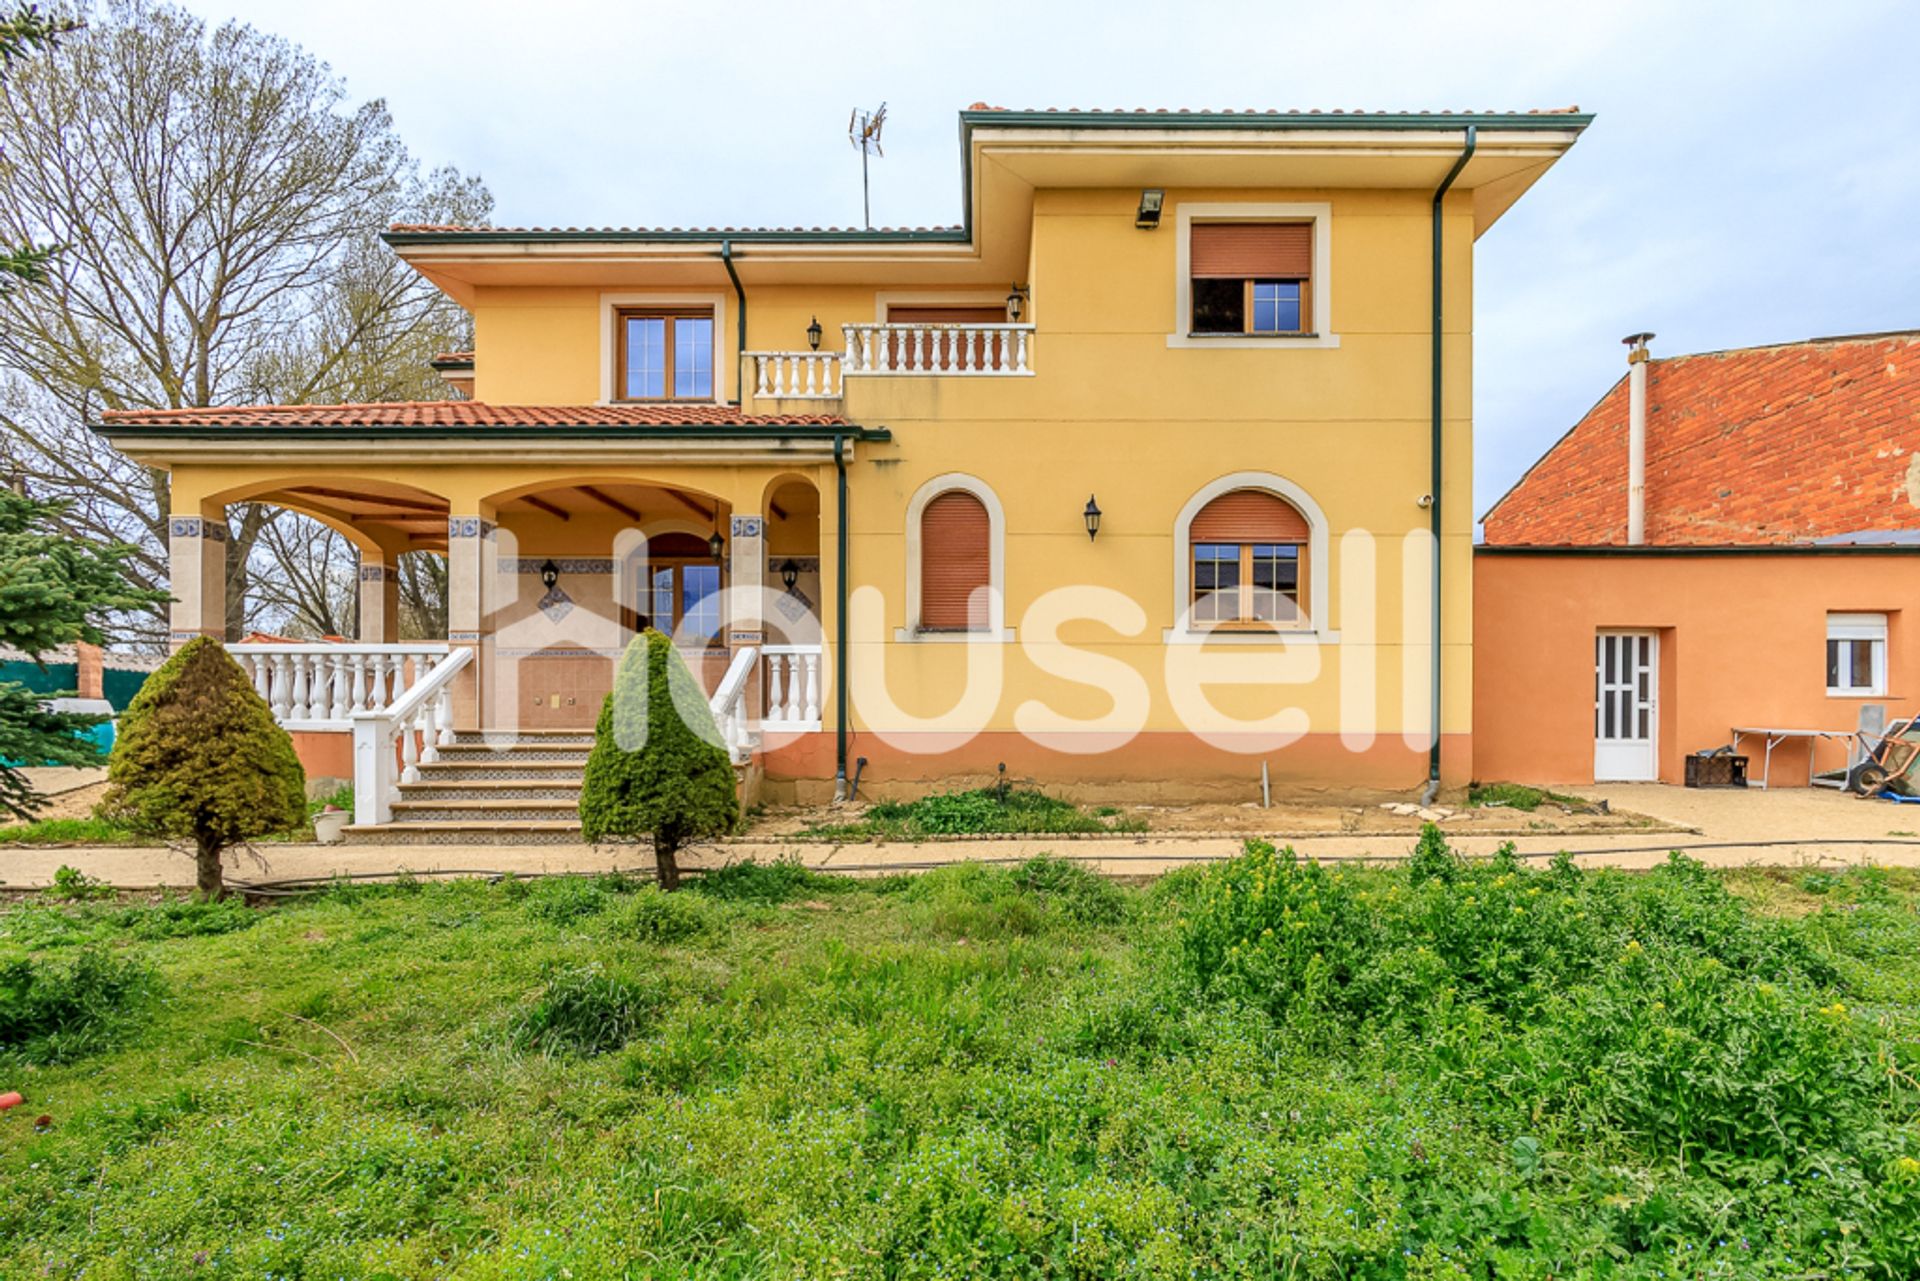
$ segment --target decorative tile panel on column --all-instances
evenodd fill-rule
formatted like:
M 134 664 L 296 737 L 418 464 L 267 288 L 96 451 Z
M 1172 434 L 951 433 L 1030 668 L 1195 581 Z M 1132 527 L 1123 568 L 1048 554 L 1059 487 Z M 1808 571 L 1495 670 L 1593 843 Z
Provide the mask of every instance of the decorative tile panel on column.
M 358 571 L 359 611 L 358 639 L 364 644 L 390 644 L 398 642 L 399 580 L 397 568 L 384 562 L 363 559 Z
M 226 545 L 228 533 L 224 520 L 195 516 L 173 516 L 169 520 L 170 585 L 174 599 L 170 614 L 170 640 L 175 646 L 202 635 L 224 639 L 226 623 Z
M 765 522 L 761 516 L 736 514 L 731 518 L 728 557 L 729 598 L 734 612 L 728 622 L 729 648 L 761 644 L 764 639 L 764 608 L 761 599 L 765 561 Z

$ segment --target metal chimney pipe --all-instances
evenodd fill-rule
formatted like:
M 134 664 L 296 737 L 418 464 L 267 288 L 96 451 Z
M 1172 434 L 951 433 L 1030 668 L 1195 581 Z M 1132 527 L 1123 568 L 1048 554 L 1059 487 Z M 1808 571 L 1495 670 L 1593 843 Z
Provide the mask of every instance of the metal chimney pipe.
M 1645 543 L 1645 476 L 1647 363 L 1651 358 L 1646 344 L 1656 336 L 1649 332 L 1629 336 L 1622 341 L 1629 347 L 1629 437 L 1628 460 L 1628 545 L 1638 546 Z

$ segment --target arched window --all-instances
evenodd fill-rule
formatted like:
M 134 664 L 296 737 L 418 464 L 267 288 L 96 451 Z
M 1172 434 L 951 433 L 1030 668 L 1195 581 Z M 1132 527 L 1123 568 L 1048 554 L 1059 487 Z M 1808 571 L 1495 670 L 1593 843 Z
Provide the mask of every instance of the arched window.
M 1328 537 L 1326 519 L 1312 499 L 1296 485 L 1272 474 L 1247 472 L 1222 477 L 1198 491 L 1182 509 L 1176 527 L 1176 606 L 1180 624 L 1174 632 L 1185 635 L 1226 631 L 1308 633 L 1331 639 L 1327 626 L 1328 588 Z
M 1005 522 L 1002 506 L 991 488 L 977 477 L 957 472 L 937 476 L 922 484 L 909 502 L 906 514 L 906 626 L 896 631 L 895 640 L 1012 641 L 1014 632 L 1004 624 L 1004 554 Z
M 920 515 L 920 630 L 934 632 L 985 632 L 990 626 L 989 591 L 991 584 L 991 530 L 988 509 L 976 495 L 963 490 L 947 490 L 928 502 Z
M 1260 627 L 1296 623 L 1304 616 L 1302 601 L 1310 529 L 1306 520 L 1293 506 L 1277 496 L 1258 490 L 1237 490 L 1214 499 L 1195 516 L 1189 528 L 1192 557 L 1192 619 L 1199 624 Z

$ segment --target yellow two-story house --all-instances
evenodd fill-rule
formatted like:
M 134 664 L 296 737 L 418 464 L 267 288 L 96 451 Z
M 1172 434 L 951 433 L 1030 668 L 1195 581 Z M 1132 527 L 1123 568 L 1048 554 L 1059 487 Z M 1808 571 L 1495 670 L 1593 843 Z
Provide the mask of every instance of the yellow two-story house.
M 128 455 L 171 472 L 174 640 L 223 630 L 223 509 L 240 500 L 281 504 L 341 530 L 360 550 L 360 643 L 235 647 L 317 771 L 356 775 L 359 828 L 463 811 L 415 791 L 483 745 L 497 757 L 531 759 L 592 725 L 623 644 L 642 626 L 671 632 L 705 682 L 735 758 L 786 796 L 900 792 L 1005 775 L 1092 793 L 1250 798 L 1274 792 L 1410 793 L 1463 783 L 1471 774 L 1471 420 L 1473 244 L 1578 137 L 1590 118 L 1577 113 L 1019 112 L 977 105 L 960 113 L 962 224 L 934 229 L 564 229 L 401 225 L 386 235 L 394 251 L 473 314 L 476 347 L 437 362 L 467 398 L 428 403 L 111 413 L 99 429 Z M 451 615 L 445 638 L 399 638 L 393 565 L 411 550 L 447 556 Z M 475 825 L 506 813 L 464 793 Z

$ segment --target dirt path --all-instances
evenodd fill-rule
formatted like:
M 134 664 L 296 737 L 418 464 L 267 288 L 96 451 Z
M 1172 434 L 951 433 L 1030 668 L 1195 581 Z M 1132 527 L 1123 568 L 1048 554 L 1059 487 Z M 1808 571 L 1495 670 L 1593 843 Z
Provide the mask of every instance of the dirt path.
M 1874 862 L 1895 866 L 1920 866 L 1920 808 L 1854 799 L 1829 791 L 1718 792 L 1637 785 L 1593 789 L 1614 808 L 1650 816 L 1674 831 L 1595 831 L 1504 836 L 1450 831 L 1456 849 L 1483 856 L 1509 838 L 1523 855 L 1546 857 L 1563 848 L 1576 851 L 1581 862 L 1634 868 L 1654 865 L 1672 848 L 1682 848 L 1709 863 L 1723 866 Z M 834 845 L 764 836 L 699 847 L 686 860 L 690 866 L 713 866 L 736 860 L 794 858 L 818 868 L 855 873 L 927 867 L 965 859 L 1018 860 L 1044 852 L 1080 859 L 1113 874 L 1146 875 L 1237 853 L 1244 833 L 1150 833 L 1124 836 L 1014 838 Z M 236 880 L 390 873 L 402 868 L 426 876 L 486 871 L 526 874 L 647 868 L 652 859 L 645 847 L 357 846 L 274 845 L 262 847 L 265 868 L 238 853 L 228 861 Z M 191 860 L 170 850 L 143 848 L 0 848 L 0 888 L 17 889 L 49 885 L 56 868 L 66 863 L 111 884 L 131 888 L 192 885 Z M 1389 859 L 1406 855 L 1414 833 L 1390 833 L 1295 833 L 1285 840 L 1304 855 L 1325 859 Z

